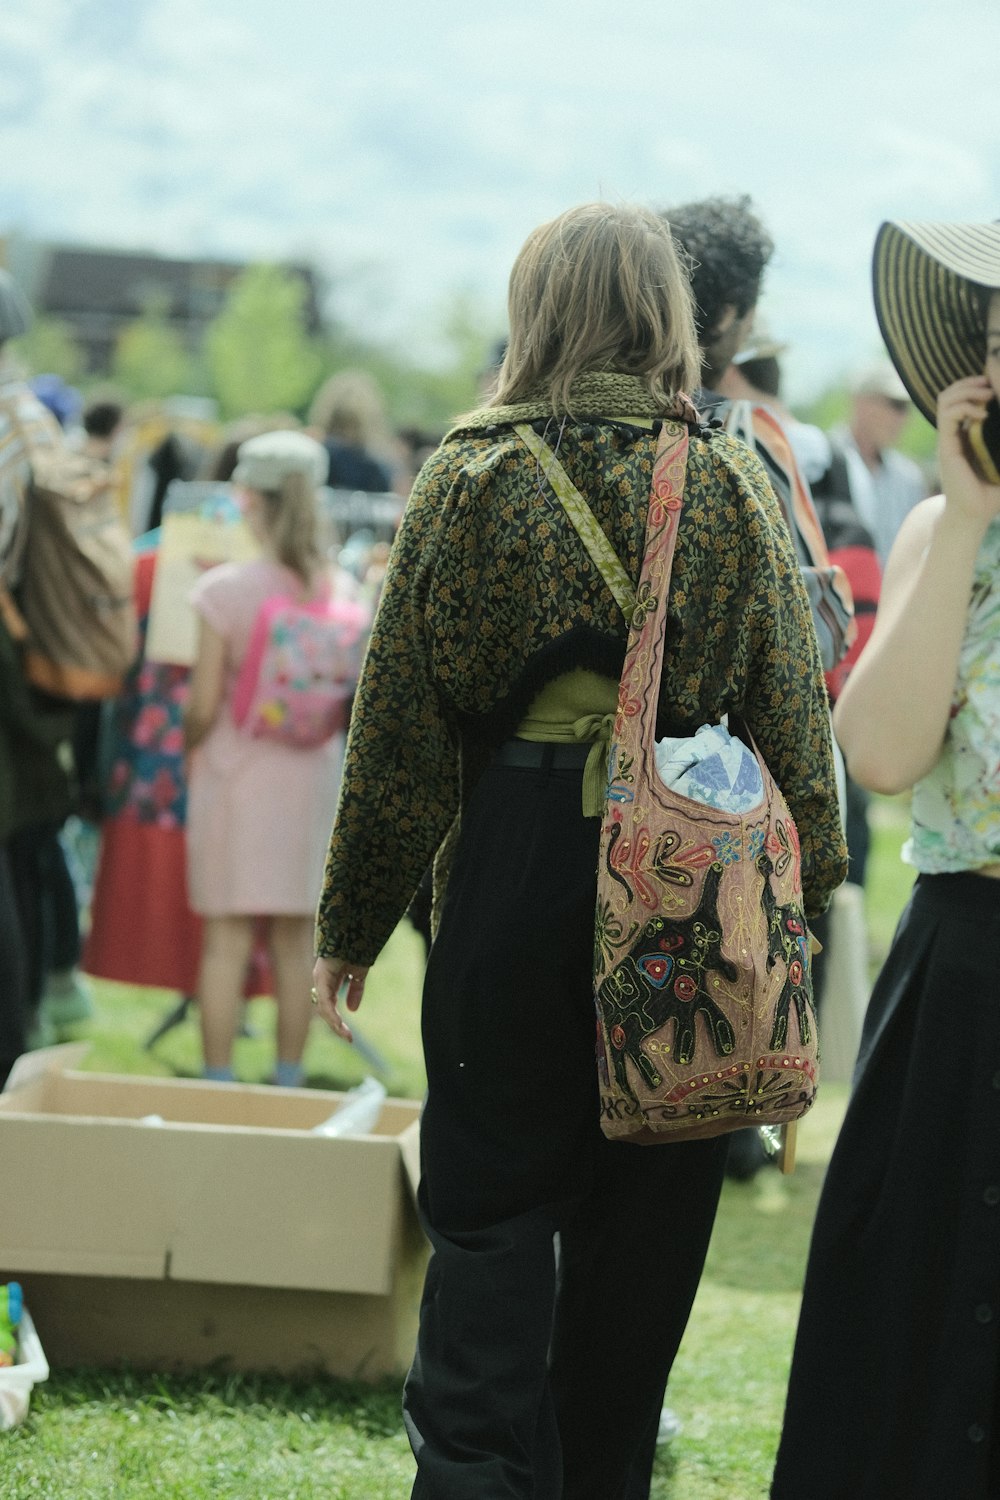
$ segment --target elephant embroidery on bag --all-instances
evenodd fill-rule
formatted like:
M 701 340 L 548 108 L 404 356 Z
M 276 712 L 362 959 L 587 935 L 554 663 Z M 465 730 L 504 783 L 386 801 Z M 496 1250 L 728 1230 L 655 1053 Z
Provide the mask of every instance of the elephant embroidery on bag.
M 673 1052 L 678 1063 L 687 1064 L 695 1053 L 695 1016 L 700 1013 L 709 1029 L 718 1056 L 728 1056 L 737 1042 L 731 1022 L 706 990 L 706 974 L 715 971 L 731 982 L 738 980 L 738 968 L 722 955 L 718 892 L 724 869 L 720 861 L 709 866 L 697 909 L 685 918 L 656 915 L 645 923 L 626 957 L 613 968 L 598 989 L 598 1005 L 606 1028 L 617 1084 L 631 1095 L 626 1062 L 629 1057 L 652 1088 L 658 1086 L 663 1079 L 642 1044 L 647 1037 L 674 1022 Z
M 761 853 L 755 864 L 763 876 L 762 902 L 766 919 L 768 952 L 767 967 L 769 972 L 780 959 L 786 968 L 786 978 L 775 1008 L 775 1018 L 770 1043 L 771 1051 L 778 1051 L 786 1047 L 790 1010 L 794 1006 L 798 1023 L 801 1046 L 808 1046 L 812 1037 L 812 1021 L 809 1012 L 814 1009 L 810 976 L 807 932 L 803 912 L 798 904 L 781 905 L 775 899 L 770 880 L 774 867 L 766 853 Z

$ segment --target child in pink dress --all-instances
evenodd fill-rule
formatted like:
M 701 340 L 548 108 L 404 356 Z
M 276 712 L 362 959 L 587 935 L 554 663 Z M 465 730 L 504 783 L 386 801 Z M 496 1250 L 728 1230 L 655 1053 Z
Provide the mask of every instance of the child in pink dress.
M 330 584 L 322 550 L 316 488 L 326 474 L 326 453 L 318 443 L 298 432 L 278 431 L 254 438 L 241 445 L 233 482 L 241 491 L 246 518 L 263 551 L 260 560 L 215 567 L 202 578 L 191 596 L 200 619 L 200 639 L 185 719 L 186 745 L 191 754 L 187 834 L 190 904 L 205 920 L 198 995 L 206 1078 L 232 1080 L 232 1049 L 239 1018 L 243 976 L 251 952 L 255 918 L 266 917 L 278 1015 L 275 1083 L 294 1087 L 302 1081 L 302 1056 L 309 1026 L 313 927 L 327 839 L 337 800 L 344 738 L 340 732 L 312 749 L 251 735 L 236 724 L 231 709 L 234 687 L 260 605 L 277 594 L 303 602 L 318 598 Z

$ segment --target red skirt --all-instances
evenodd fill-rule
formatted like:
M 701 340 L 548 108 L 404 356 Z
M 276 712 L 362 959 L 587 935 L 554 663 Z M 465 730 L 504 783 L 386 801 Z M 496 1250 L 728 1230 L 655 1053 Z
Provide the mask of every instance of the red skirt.
M 102 827 L 102 840 L 92 899 L 90 931 L 85 944 L 81 967 L 91 975 L 130 984 L 163 988 L 193 995 L 196 991 L 201 947 L 201 919 L 190 910 L 187 893 L 185 836 L 183 828 L 163 828 L 125 816 L 107 820 Z

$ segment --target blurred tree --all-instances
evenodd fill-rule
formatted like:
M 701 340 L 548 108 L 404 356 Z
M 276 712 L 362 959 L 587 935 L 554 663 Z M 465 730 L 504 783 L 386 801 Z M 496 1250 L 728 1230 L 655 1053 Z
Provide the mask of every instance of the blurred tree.
M 12 342 L 11 347 L 19 363 L 23 365 L 29 375 L 47 373 L 58 375 L 71 384 L 79 384 L 84 372 L 83 355 L 68 326 L 57 318 L 37 318 L 27 333 Z
M 931 474 L 936 473 L 937 455 L 937 430 L 914 408 L 910 414 L 899 442 L 899 449 L 912 458 Z
M 492 330 L 494 320 L 466 293 L 458 291 L 445 300 L 434 317 L 432 329 L 417 334 L 410 342 L 416 354 L 376 345 L 346 331 L 327 341 L 323 350 L 321 379 L 346 368 L 363 369 L 379 384 L 394 428 L 414 427 L 429 433 L 444 433 L 458 415 L 479 404 L 478 386 L 494 340 Z M 434 348 L 433 364 L 419 359 L 419 351 Z
M 305 330 L 303 314 L 306 290 L 300 278 L 276 266 L 256 265 L 241 274 L 233 284 L 224 307 L 206 333 L 205 349 L 212 388 L 224 417 L 300 409 L 317 386 L 323 364 L 321 352 Z
M 802 421 L 819 427 L 825 431 L 848 422 L 850 410 L 850 398 L 846 385 L 838 385 L 827 388 L 808 405 L 795 404 L 792 413 Z
M 177 332 L 169 326 L 166 316 L 166 304 L 162 299 L 152 298 L 143 313 L 124 329 L 117 339 L 112 365 L 113 380 L 135 399 L 199 393 L 203 384 L 195 363 Z

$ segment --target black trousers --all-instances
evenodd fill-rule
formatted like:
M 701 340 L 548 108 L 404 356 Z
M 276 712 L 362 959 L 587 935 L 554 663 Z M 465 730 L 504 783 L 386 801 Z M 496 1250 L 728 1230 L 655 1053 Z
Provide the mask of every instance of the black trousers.
M 71 969 L 78 963 L 81 950 L 79 918 L 76 893 L 59 837 L 61 823 L 45 822 L 24 826 L 12 834 L 7 846 L 25 943 L 29 1009 L 37 1010 L 49 973 Z
M 422 1127 L 422 1213 L 434 1251 L 426 1283 L 416 1358 L 404 1391 L 405 1418 L 418 1466 L 413 1500 L 635 1500 L 648 1494 L 652 1449 L 648 1441 L 701 1274 L 721 1187 L 726 1140 L 643 1147 L 608 1141 L 599 1132 L 592 983 L 593 916 L 599 823 L 580 814 L 581 772 L 492 766 L 477 786 L 468 807 L 425 983 L 422 1025 L 429 1086 Z

